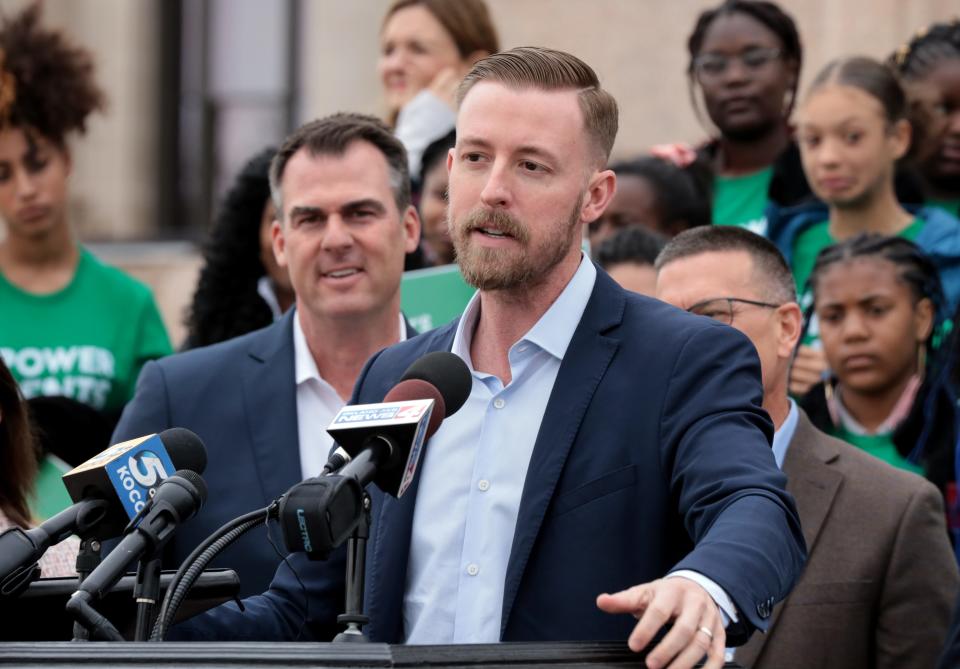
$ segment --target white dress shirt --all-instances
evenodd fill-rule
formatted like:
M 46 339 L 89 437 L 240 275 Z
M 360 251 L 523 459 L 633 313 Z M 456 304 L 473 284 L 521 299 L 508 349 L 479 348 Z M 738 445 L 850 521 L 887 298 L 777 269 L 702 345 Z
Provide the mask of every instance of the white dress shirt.
M 300 321 L 300 313 L 294 314 L 293 333 L 299 449 L 302 479 L 318 476 L 327 461 L 334 440 L 326 431 L 335 415 L 346 404 L 333 387 L 320 376 L 315 360 L 308 347 Z M 399 326 L 398 341 L 406 340 L 406 328 L 402 313 L 398 317 Z

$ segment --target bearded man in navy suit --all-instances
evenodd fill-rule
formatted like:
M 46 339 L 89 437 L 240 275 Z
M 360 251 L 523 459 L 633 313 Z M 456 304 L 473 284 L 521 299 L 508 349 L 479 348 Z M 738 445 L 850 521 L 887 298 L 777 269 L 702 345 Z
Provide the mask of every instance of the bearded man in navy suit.
M 616 178 L 605 166 L 617 131 L 617 106 L 588 65 L 566 53 L 527 46 L 480 60 L 460 85 L 456 145 L 448 157 L 451 233 L 464 276 L 479 290 L 458 321 L 374 355 L 360 375 L 352 402 L 379 402 L 412 362 L 432 350 L 454 351 L 473 374 L 471 396 L 431 438 L 414 485 L 398 500 L 373 489 L 373 516 L 366 563 L 368 635 L 376 641 L 418 643 L 625 639 L 638 652 L 671 624 L 646 657 L 649 667 L 690 667 L 707 655 L 707 667 L 721 667 L 725 643 L 741 643 L 753 629 L 765 627 L 775 603 L 785 597 L 802 568 L 805 550 L 796 511 L 770 450 L 772 424 L 763 410 L 759 360 L 751 342 L 736 330 L 621 289 L 581 253 L 582 227 L 600 215 L 614 194 Z M 291 564 L 307 589 L 282 565 L 265 595 L 245 600 L 246 613 L 231 603 L 200 617 L 178 632 L 182 637 L 291 639 L 324 627 L 342 606 L 343 553 L 320 565 L 292 555 Z

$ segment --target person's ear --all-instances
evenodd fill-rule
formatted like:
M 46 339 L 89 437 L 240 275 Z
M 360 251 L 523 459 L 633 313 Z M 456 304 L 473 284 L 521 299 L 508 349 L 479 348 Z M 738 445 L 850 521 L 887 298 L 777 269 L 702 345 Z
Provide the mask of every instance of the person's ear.
M 599 218 L 612 200 L 616 190 L 616 175 L 612 170 L 606 169 L 596 172 L 591 178 L 580 210 L 580 222 L 586 222 L 595 221 Z
M 413 205 L 408 205 L 401 222 L 404 232 L 404 245 L 405 253 L 411 253 L 416 249 L 419 244 L 421 233 L 421 223 L 418 212 Z
M 272 245 L 275 258 L 279 267 L 288 269 L 287 260 L 285 254 L 285 241 L 283 225 L 279 219 L 275 217 L 271 225 Z
M 776 313 L 778 338 L 777 339 L 777 354 L 779 358 L 790 359 L 802 334 L 803 318 L 802 311 L 796 302 L 788 302 L 777 308 Z
M 902 119 L 893 124 L 890 130 L 890 143 L 892 151 L 892 156 L 894 160 L 898 160 L 906 154 L 910 147 L 913 133 L 911 124 L 907 119 Z
M 916 305 L 914 311 L 914 333 L 917 341 L 921 343 L 926 341 L 932 333 L 935 321 L 935 309 L 932 301 L 928 298 L 922 298 Z

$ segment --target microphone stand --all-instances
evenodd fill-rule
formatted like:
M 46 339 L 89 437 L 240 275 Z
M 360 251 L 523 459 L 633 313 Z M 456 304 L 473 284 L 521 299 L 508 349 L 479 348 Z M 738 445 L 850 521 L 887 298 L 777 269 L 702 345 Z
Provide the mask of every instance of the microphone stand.
M 346 624 L 346 629 L 334 637 L 333 642 L 370 642 L 364 634 L 361 627 L 369 622 L 369 617 L 363 614 L 366 549 L 371 517 L 371 498 L 364 489 L 362 501 L 362 512 L 360 522 L 347 540 L 345 613 L 337 616 L 337 624 Z
M 161 560 L 156 552 L 144 556 L 139 560 L 135 587 L 133 595 L 137 605 L 136 623 L 134 641 L 148 641 L 154 622 L 154 613 L 160 589 Z
M 76 571 L 78 575 L 78 579 L 77 583 L 78 587 L 82 584 L 85 579 L 101 562 L 101 543 L 99 539 L 89 537 L 81 539 L 80 548 L 76 560 Z M 74 636 L 73 641 L 82 641 L 89 640 L 89 634 L 87 628 L 83 626 L 80 622 L 74 622 L 73 631 Z

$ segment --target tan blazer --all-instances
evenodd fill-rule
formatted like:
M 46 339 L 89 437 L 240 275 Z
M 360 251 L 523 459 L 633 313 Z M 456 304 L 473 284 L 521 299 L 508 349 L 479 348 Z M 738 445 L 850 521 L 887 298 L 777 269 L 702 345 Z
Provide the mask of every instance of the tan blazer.
M 942 499 L 935 486 L 918 476 L 893 467 L 817 430 L 802 411 L 784 463 L 788 490 L 795 497 L 808 550 L 806 567 L 790 596 L 774 609 L 768 634 L 755 633 L 747 644 L 736 651 L 735 661 L 745 667 L 776 669 L 856 669 L 860 668 L 927 669 L 934 666 L 942 647 L 960 582 L 957 565 L 948 540 Z

